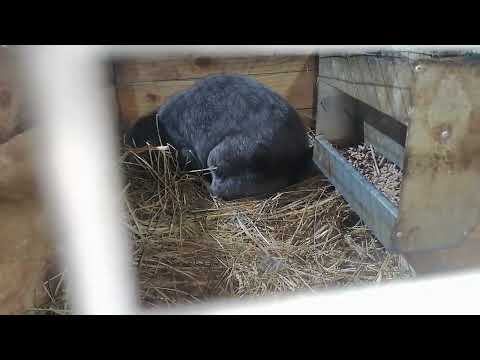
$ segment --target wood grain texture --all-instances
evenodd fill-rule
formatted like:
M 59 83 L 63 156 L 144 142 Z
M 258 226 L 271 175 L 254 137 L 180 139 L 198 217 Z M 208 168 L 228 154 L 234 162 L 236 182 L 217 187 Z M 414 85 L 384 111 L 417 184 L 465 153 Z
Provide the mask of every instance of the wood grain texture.
M 330 85 L 363 102 L 403 123 L 408 125 L 408 110 L 411 105 L 410 89 L 414 75 L 412 62 L 409 58 L 388 57 L 357 56 L 353 57 L 328 57 L 320 58 L 318 71 L 319 81 Z
M 405 252 L 447 248 L 456 246 L 464 241 L 465 237 L 480 221 L 480 194 L 478 190 L 480 182 L 480 95 L 478 88 L 480 77 L 480 65 L 466 65 L 462 62 L 453 62 L 423 61 L 417 65 L 422 69 L 416 75 L 414 86 L 412 86 L 413 108 L 405 152 L 405 170 L 402 183 L 398 223 L 394 232 L 394 242 L 398 249 Z
M 348 146 L 352 145 L 357 141 L 358 133 L 356 133 L 356 121 L 357 105 L 358 101 L 338 89 L 323 82 L 319 82 L 317 90 L 318 97 L 317 100 L 316 126 L 316 133 L 324 136 L 330 143 L 341 146 Z
M 160 106 L 169 98 L 175 94 L 189 88 L 194 84 L 195 80 L 180 80 L 176 81 L 160 81 L 148 83 L 142 83 L 126 85 L 119 85 L 117 88 L 117 100 L 119 104 L 121 120 L 125 126 L 131 126 L 142 116 L 147 114 Z M 289 73 L 261 74 L 253 76 L 255 79 L 271 88 L 284 98 L 296 109 L 314 109 L 314 98 L 315 76 L 313 72 L 291 72 Z
M 237 57 L 218 57 L 190 56 L 181 58 L 177 57 L 170 57 L 148 61 L 149 60 L 124 61 L 115 64 L 116 82 L 121 85 L 143 82 L 148 82 L 168 80 L 183 80 L 201 78 L 208 75 L 215 74 L 237 74 L 252 75 L 289 72 L 314 71 L 314 56 L 275 56 Z
M 314 130 L 315 128 L 315 109 L 311 108 L 307 109 L 296 109 L 298 113 L 299 113 L 304 124 L 306 128 L 310 130 Z
M 413 107 L 406 146 L 406 167 L 403 179 L 398 221 L 392 237 L 397 249 L 405 252 L 405 257 L 418 274 L 423 274 L 477 268 L 480 264 L 480 199 L 478 188 L 480 181 L 480 94 L 478 90 L 480 71 L 480 63 L 466 63 L 461 59 L 422 61 L 416 64 L 420 66 L 412 89 Z
M 432 251 L 404 254 L 404 257 L 419 275 L 444 272 L 476 269 L 480 267 L 480 223 L 467 237 L 463 243 L 456 247 L 445 249 Z

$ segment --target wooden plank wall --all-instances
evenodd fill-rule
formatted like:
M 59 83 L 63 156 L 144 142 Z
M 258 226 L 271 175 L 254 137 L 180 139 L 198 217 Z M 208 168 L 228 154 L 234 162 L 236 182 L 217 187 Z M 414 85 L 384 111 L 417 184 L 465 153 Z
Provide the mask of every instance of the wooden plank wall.
M 319 83 L 331 86 L 402 123 L 408 126 L 409 113 L 412 103 L 410 88 L 415 76 L 415 62 L 419 60 L 430 60 L 435 53 L 427 54 L 411 52 L 384 52 L 378 55 L 353 54 L 339 56 L 322 56 L 318 58 L 319 69 L 318 73 Z M 462 56 L 445 53 L 435 59 L 435 61 L 443 61 L 455 58 L 462 58 Z
M 279 56 L 221 57 L 190 56 L 186 57 L 168 57 L 151 60 L 128 60 L 114 63 L 114 73 L 120 117 L 123 127 L 128 127 L 132 125 L 142 116 L 152 111 L 161 105 L 171 96 L 190 87 L 196 80 L 212 74 L 237 74 L 250 75 L 260 82 L 268 86 L 285 98 L 301 114 L 305 124 L 309 128 L 314 128 L 315 124 L 314 118 L 315 100 L 316 69 L 314 56 Z
M 399 166 L 403 167 L 404 153 L 403 149 L 411 106 L 411 87 L 415 72 L 415 61 L 430 57 L 426 55 L 391 53 L 384 53 L 377 56 L 362 54 L 352 54 L 340 56 L 320 56 L 318 60 L 318 106 L 316 130 L 322 133 L 332 142 L 351 144 L 361 140 L 357 135 L 363 134 L 363 141 L 371 144 L 385 157 Z M 357 124 L 360 119 L 362 123 L 360 129 Z M 335 105 L 329 107 L 324 105 Z
M 334 87 L 351 96 L 405 124 L 408 122 L 408 110 L 411 105 L 410 92 L 410 87 L 413 77 L 414 71 L 411 59 L 405 56 L 392 56 L 391 57 L 358 56 L 319 57 L 319 81 Z

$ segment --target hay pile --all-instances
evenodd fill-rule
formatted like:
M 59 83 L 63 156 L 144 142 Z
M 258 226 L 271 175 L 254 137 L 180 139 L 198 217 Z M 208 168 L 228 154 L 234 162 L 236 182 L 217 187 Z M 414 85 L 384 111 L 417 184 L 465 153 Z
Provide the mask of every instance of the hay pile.
M 126 183 L 123 194 L 127 212 L 123 220 L 131 236 L 133 248 L 132 264 L 138 275 L 141 302 L 147 306 L 196 303 L 219 297 L 232 297 L 274 295 L 301 289 L 320 289 L 369 282 L 380 282 L 411 275 L 402 272 L 398 257 L 385 252 L 382 246 L 350 210 L 348 205 L 323 176 L 318 175 L 265 200 L 246 199 L 228 202 L 211 198 L 203 187 L 199 173 L 181 173 L 170 150 L 164 147 L 147 149 L 141 153 L 126 151 L 122 156 L 122 169 Z
M 203 187 L 198 173 L 181 174 L 169 150 L 150 150 L 140 154 L 131 153 L 124 154 L 124 171 L 128 184 L 124 195 L 129 215 L 125 221 L 134 242 L 134 263 L 138 272 L 143 303 L 152 305 L 199 302 L 214 297 L 233 297 L 274 294 L 308 288 L 322 288 L 371 281 L 383 281 L 401 276 L 397 257 L 387 254 L 366 228 L 359 223 L 339 193 L 320 174 L 265 200 L 246 199 L 239 201 L 226 202 L 211 198 Z

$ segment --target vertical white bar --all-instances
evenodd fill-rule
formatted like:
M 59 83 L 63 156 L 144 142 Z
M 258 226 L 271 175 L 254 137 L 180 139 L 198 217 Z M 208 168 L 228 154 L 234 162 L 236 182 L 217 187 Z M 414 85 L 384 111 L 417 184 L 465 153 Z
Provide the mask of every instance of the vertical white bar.
M 113 137 L 113 109 L 108 109 L 106 91 L 101 82 L 105 75 L 101 70 L 99 58 L 93 54 L 96 49 L 86 46 L 37 46 L 24 49 L 25 69 L 30 76 L 31 95 L 37 112 L 40 129 L 37 158 L 42 170 L 40 174 L 47 201 L 61 241 L 57 244 L 65 255 L 71 303 L 74 313 L 85 314 L 125 314 L 135 311 L 134 284 L 130 268 L 127 236 L 120 225 L 121 216 L 119 199 L 120 189 L 119 178 L 115 168 L 115 161 Z

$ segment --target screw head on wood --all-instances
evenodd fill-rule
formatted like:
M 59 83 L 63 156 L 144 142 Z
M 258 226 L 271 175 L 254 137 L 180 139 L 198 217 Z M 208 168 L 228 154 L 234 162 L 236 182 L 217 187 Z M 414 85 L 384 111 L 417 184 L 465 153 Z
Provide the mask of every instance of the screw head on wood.
M 450 131 L 448 130 L 443 130 L 440 135 L 443 142 L 447 141 L 450 136 Z
M 420 72 L 424 70 L 424 66 L 420 65 L 416 65 L 418 66 L 415 66 L 415 70 L 416 72 Z

